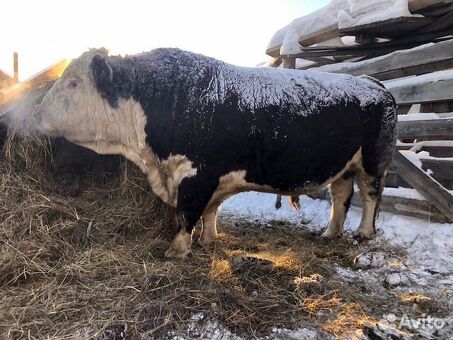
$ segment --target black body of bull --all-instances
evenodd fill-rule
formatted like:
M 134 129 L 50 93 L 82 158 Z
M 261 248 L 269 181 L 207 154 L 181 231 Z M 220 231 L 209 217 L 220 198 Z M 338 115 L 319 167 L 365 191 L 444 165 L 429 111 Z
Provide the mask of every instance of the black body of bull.
M 151 52 L 125 58 L 109 57 L 108 62 L 113 71 L 113 86 L 102 84 L 102 69 L 94 59 L 91 67 L 98 90 L 113 108 L 121 98 L 132 98 L 140 103 L 147 117 L 146 131 L 147 141 L 160 160 L 178 154 L 186 155 L 197 169 L 197 175 L 183 180 L 179 188 L 177 211 L 185 218 L 189 232 L 199 218 L 218 185 L 220 177 L 233 171 L 246 170 L 246 182 L 269 186 L 282 193 L 302 192 L 304 188 L 319 186 L 338 174 L 361 148 L 363 167 L 368 175 L 381 179 L 392 157 L 396 138 L 396 107 L 393 97 L 374 79 L 303 71 L 237 67 L 211 58 L 175 49 L 158 49 Z

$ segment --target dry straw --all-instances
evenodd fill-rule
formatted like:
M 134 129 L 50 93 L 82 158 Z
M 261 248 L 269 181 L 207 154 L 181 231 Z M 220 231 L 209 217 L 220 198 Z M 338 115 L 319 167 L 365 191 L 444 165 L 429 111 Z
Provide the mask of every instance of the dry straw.
M 275 327 L 297 327 L 308 324 L 335 334 L 345 334 L 373 319 L 366 315 L 370 308 L 364 294 L 357 294 L 357 288 L 338 280 L 334 270 L 337 265 L 350 266 L 360 247 L 346 240 L 320 243 L 318 235 L 273 222 L 271 228 L 226 218 L 221 219 L 220 240 L 213 249 L 205 250 L 194 244 L 194 257 L 184 260 L 168 260 L 163 256 L 174 232 L 169 213 L 150 191 L 145 178 L 132 164 L 114 157 L 99 157 L 90 155 L 84 165 L 77 160 L 61 168 L 61 149 L 56 142 L 40 137 L 21 137 L 10 132 L 4 140 L 0 166 L 0 338 L 118 338 L 125 334 L 127 338 L 146 337 L 165 337 L 169 331 L 185 333 L 191 315 L 202 312 L 206 319 L 216 319 L 231 331 L 244 336 L 252 337 L 267 334 Z

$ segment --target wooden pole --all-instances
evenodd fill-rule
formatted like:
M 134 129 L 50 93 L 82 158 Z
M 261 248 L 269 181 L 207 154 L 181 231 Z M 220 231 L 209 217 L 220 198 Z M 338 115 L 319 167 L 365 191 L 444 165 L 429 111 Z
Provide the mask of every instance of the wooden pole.
M 426 198 L 426 200 L 433 205 L 451 221 L 453 222 L 453 195 L 439 183 L 424 171 L 420 169 L 396 149 L 392 162 L 392 167 L 395 169 L 399 176 Z
M 18 54 L 19 53 L 15 52 L 13 54 L 13 60 L 14 78 L 14 83 L 18 83 L 19 81 L 19 71 L 18 58 Z
M 283 60 L 283 67 L 286 68 L 291 69 L 295 69 L 296 63 L 296 58 L 290 57 L 284 57 Z

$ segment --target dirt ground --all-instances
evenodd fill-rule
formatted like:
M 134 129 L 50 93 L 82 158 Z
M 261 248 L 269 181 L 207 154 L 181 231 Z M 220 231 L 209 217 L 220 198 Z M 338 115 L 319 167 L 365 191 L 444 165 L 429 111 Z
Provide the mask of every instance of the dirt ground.
M 282 221 L 252 222 L 222 214 L 220 221 L 220 239 L 212 249 L 203 249 L 194 243 L 194 256 L 185 260 L 168 260 L 163 256 L 173 234 L 170 213 L 150 192 L 144 176 L 130 163 L 106 158 L 92 165 L 77 168 L 78 163 L 69 167 L 58 167 L 46 140 L 16 138 L 5 143 L 0 161 L 0 338 L 17 339 L 32 338 L 72 339 L 89 338 L 112 339 L 129 338 L 269 338 L 361 338 L 365 339 L 425 337 L 420 331 L 382 327 L 382 318 L 389 310 L 403 314 L 427 314 L 442 318 L 449 317 L 449 305 L 437 296 L 395 289 L 394 281 L 383 280 L 384 260 L 397 266 L 406 256 L 403 250 L 383 242 L 358 243 L 351 236 L 334 241 L 321 241 L 318 233 L 301 226 L 296 227 Z M 448 338 L 451 328 L 427 334 L 439 338 Z

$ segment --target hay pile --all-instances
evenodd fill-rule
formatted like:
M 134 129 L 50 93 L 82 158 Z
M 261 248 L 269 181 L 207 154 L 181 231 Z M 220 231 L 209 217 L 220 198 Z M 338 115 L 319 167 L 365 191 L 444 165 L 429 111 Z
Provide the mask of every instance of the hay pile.
M 134 165 L 115 157 L 103 157 L 84 154 L 73 162 L 61 161 L 68 153 L 58 153 L 62 141 L 7 136 L 0 159 L 0 338 L 107 338 L 164 337 L 171 331 L 183 333 L 191 316 L 202 312 L 206 319 L 215 319 L 237 335 L 258 336 L 267 334 L 275 327 L 298 327 L 308 323 L 333 334 L 344 334 L 373 320 L 367 316 L 368 303 L 355 295 L 356 288 L 336 280 L 333 275 L 335 264 L 350 266 L 360 247 L 344 240 L 333 243 L 320 243 L 318 236 L 275 223 L 275 228 L 225 220 L 221 222 L 220 240 L 214 249 L 204 250 L 194 244 L 194 258 L 182 261 L 168 260 L 163 256 L 174 231 L 168 228 L 170 219 L 164 206 L 150 192 L 145 178 Z

